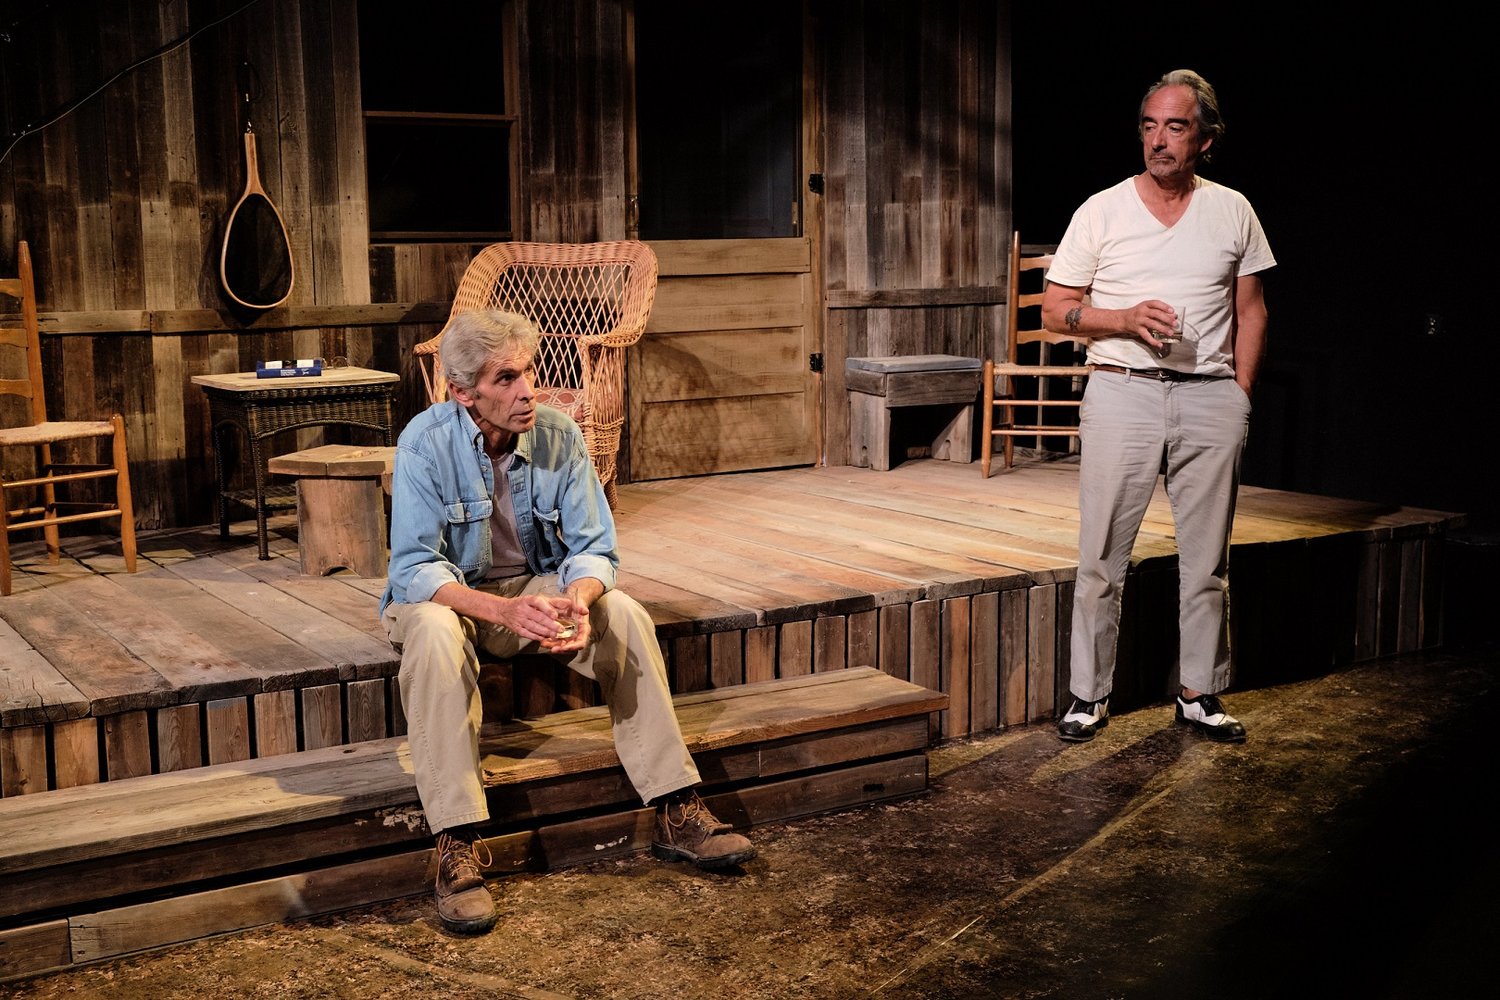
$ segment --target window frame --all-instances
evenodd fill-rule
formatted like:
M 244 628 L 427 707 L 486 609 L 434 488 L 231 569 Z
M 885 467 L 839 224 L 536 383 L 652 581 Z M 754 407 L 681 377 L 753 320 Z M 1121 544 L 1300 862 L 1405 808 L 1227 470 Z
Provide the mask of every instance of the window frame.
M 402 121 L 415 124 L 463 127 L 465 123 L 484 128 L 498 127 L 504 130 L 509 171 L 509 228 L 500 230 L 376 230 L 372 217 L 368 236 L 370 244 L 447 243 L 503 242 L 519 239 L 521 202 L 519 178 L 520 162 L 519 53 L 514 0 L 500 0 L 501 43 L 504 69 L 501 78 L 503 112 L 492 114 L 466 112 L 422 111 L 394 111 L 366 107 L 361 97 L 361 137 L 368 151 L 368 129 L 370 121 Z M 367 207 L 371 204 L 367 154 L 365 177 Z

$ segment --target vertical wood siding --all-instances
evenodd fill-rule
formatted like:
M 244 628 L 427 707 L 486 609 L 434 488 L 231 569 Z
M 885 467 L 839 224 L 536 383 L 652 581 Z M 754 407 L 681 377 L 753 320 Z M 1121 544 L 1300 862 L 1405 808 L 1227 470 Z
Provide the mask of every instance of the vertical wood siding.
M 625 97 L 626 85 L 624 4 L 615 0 L 579 0 L 557 3 L 546 0 L 528 0 L 518 9 L 518 33 L 521 43 L 522 169 L 526 217 L 522 221 L 531 240 L 546 242 L 589 242 L 625 239 Z
M 245 369 L 261 358 L 319 355 L 402 373 L 401 422 L 424 402 L 409 347 L 437 330 L 435 325 L 334 326 L 279 330 L 245 329 L 218 286 L 218 258 L 226 217 L 244 187 L 243 136 L 247 115 L 256 135 L 262 181 L 286 219 L 297 272 L 291 306 L 306 307 L 391 302 L 445 304 L 474 247 L 467 245 L 369 245 L 355 0 L 262 0 L 235 14 L 243 0 L 75 0 L 20 16 L 0 54 L 0 134 L 35 124 L 141 58 L 228 14 L 185 45 L 118 78 L 60 122 L 20 140 L 0 166 L 0 272 L 14 271 L 16 241 L 30 241 L 43 313 L 154 316 L 204 309 L 209 329 L 152 328 L 149 324 L 44 337 L 51 416 L 73 420 L 118 410 L 126 417 L 139 525 L 148 528 L 209 522 L 214 510 L 207 407 L 191 376 Z M 994 3 L 902 4 L 809 0 L 820 67 L 825 195 L 808 197 L 808 212 L 822 212 L 826 294 L 993 288 L 999 284 L 1010 217 L 1008 11 Z M 567 243 L 624 238 L 627 196 L 627 0 L 516 0 L 520 125 L 518 238 Z M 846 462 L 848 432 L 842 359 L 859 354 L 952 353 L 980 357 L 999 337 L 997 304 L 971 295 L 960 303 L 840 306 L 826 311 L 825 429 L 830 463 Z M 254 101 L 241 101 L 239 66 L 253 66 Z
M 218 283 L 218 257 L 226 217 L 245 185 L 242 135 L 248 119 L 256 134 L 262 182 L 286 219 L 297 271 L 291 305 L 367 304 L 370 294 L 362 119 L 359 115 L 356 0 L 262 0 L 175 50 L 115 80 L 62 121 L 20 140 L 0 168 L 0 271 L 14 269 L 16 241 L 28 240 L 36 263 L 40 308 L 45 312 L 210 310 L 231 315 Z M 374 352 L 368 327 L 294 331 L 154 333 L 109 331 L 44 338 L 51 417 L 83 420 L 118 409 L 126 418 L 138 523 L 145 527 L 204 522 L 213 516 L 205 399 L 189 382 L 194 374 L 247 368 L 260 358 L 345 355 L 352 364 L 369 364 Z M 237 9 L 241 0 L 79 0 L 24 16 L 4 54 L 4 133 L 38 122 L 144 56 Z M 251 63 L 257 87 L 251 104 L 239 100 L 240 63 Z
M 1003 281 L 1005 247 L 1010 227 L 1009 70 L 1001 58 L 1003 12 L 1000 5 L 968 3 L 934 5 L 850 3 L 846 16 L 824 26 L 831 55 L 825 106 L 828 154 L 826 162 L 827 287 L 831 290 L 955 289 L 996 286 Z
M 942 353 L 973 357 L 991 356 L 1003 339 L 1003 314 L 999 305 L 1011 219 L 1009 11 L 1003 4 L 896 4 L 867 2 L 824 5 L 821 27 L 826 61 L 825 281 L 831 300 L 826 329 L 826 432 L 830 464 L 847 462 L 848 414 L 842 366 L 846 357 Z M 876 292 L 897 294 L 899 305 L 876 304 Z

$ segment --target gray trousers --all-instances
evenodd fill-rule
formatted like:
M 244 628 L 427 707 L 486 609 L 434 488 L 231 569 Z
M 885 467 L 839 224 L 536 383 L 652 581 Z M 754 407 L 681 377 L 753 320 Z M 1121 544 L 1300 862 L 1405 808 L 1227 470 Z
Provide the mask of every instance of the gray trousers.
M 1077 699 L 1098 700 L 1111 692 L 1118 639 L 1121 598 L 1134 542 L 1162 467 L 1175 525 L 1179 563 L 1179 660 L 1181 685 L 1194 690 L 1217 693 L 1229 685 L 1230 665 L 1228 625 L 1228 555 L 1241 460 L 1251 407 L 1249 399 L 1232 379 L 1171 383 L 1108 372 L 1095 372 L 1089 380 L 1081 410 L 1080 549 L 1072 618 L 1070 691 Z
M 389 605 L 382 618 L 389 637 L 402 656 L 399 679 L 415 781 L 431 832 L 486 820 L 489 816 L 480 772 L 479 739 L 482 717 L 477 648 L 501 657 L 545 653 L 541 646 L 490 623 L 478 622 L 435 602 Z M 675 714 L 664 664 L 650 615 L 628 595 L 612 589 L 589 608 L 593 642 L 560 662 L 598 683 L 610 710 L 615 748 L 625 771 L 643 802 L 699 783 L 699 774 L 685 746 Z M 482 586 L 508 597 L 534 592 L 556 577 L 518 577 Z

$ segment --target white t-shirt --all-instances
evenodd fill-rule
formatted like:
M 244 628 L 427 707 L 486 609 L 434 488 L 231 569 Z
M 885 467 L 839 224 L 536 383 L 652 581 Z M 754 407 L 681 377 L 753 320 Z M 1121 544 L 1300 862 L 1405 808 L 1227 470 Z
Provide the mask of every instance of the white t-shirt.
M 1126 309 L 1146 299 L 1161 299 L 1177 310 L 1184 323 L 1182 340 L 1164 358 L 1134 336 L 1101 336 L 1088 342 L 1088 361 L 1134 368 L 1165 368 L 1212 375 L 1233 376 L 1234 285 L 1237 277 L 1264 271 L 1276 263 L 1250 202 L 1236 191 L 1199 177 L 1184 216 L 1168 229 L 1145 207 L 1132 177 L 1089 198 L 1075 213 L 1047 273 L 1049 282 L 1090 290 L 1090 304 L 1097 308 Z

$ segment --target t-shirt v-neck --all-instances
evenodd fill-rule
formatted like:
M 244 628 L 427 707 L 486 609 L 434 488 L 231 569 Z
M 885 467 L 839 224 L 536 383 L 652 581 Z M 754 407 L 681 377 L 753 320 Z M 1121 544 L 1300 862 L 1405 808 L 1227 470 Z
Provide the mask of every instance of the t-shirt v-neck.
M 1167 232 L 1177 228 L 1192 211 L 1197 200 L 1197 193 L 1202 182 L 1200 178 L 1195 175 L 1193 179 L 1193 189 L 1182 211 L 1173 222 L 1169 224 L 1162 221 L 1152 210 L 1149 204 L 1140 192 L 1136 178 L 1131 178 L 1131 190 L 1142 210 Z

